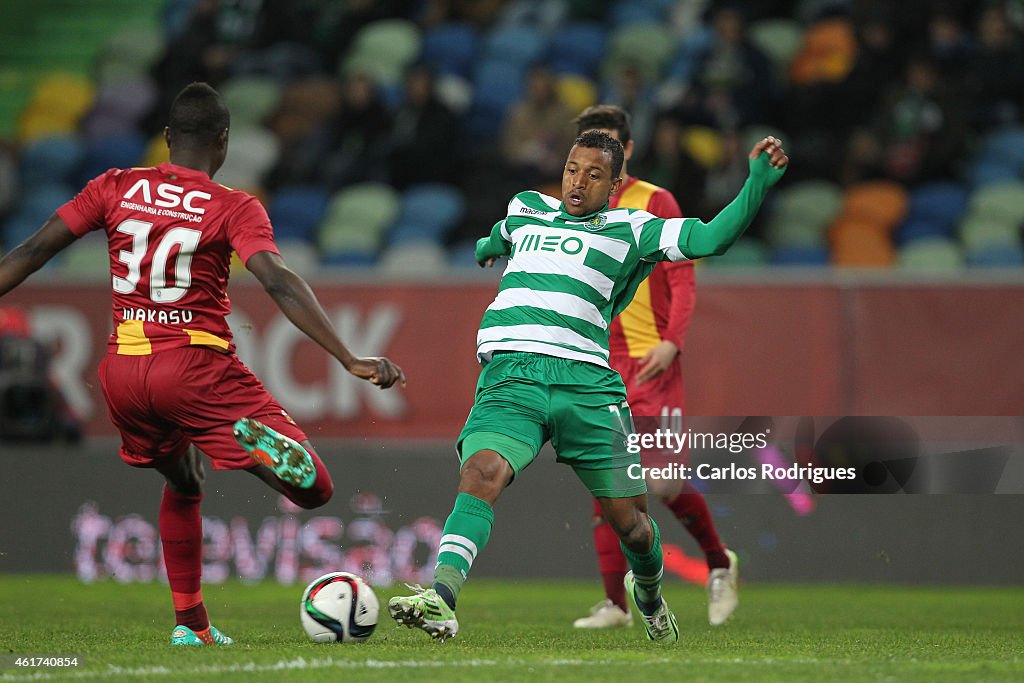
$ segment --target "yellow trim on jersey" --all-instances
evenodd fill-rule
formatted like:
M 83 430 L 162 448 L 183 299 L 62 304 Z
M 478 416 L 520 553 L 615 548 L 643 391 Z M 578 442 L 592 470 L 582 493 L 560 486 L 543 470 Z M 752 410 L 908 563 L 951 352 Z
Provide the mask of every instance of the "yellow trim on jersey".
M 630 356 L 636 358 L 643 357 L 647 352 L 661 341 L 655 320 L 653 309 L 651 305 L 649 279 L 645 279 L 640 285 L 630 304 L 620 314 L 619 319 Z M 618 208 L 633 208 L 647 210 L 650 200 L 659 188 L 652 184 L 638 179 L 623 191 L 618 202 Z
M 229 342 L 210 333 L 199 330 L 194 330 L 184 329 L 182 330 L 190 336 L 190 345 L 197 345 L 210 346 L 226 350 L 229 348 L 230 344 Z
M 126 320 L 117 325 L 117 354 L 135 356 L 152 354 L 152 346 L 150 340 L 145 336 L 144 322 L 140 320 Z
M 659 188 L 652 184 L 642 180 L 638 180 L 623 191 L 618 202 L 618 208 L 632 208 L 646 210 L 653 195 Z

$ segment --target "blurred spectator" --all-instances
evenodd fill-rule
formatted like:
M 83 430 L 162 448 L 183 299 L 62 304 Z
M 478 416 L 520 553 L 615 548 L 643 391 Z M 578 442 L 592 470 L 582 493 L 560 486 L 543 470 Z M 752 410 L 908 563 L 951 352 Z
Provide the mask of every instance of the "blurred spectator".
M 853 130 L 849 136 L 842 155 L 842 159 L 837 174 L 837 180 L 843 187 L 848 186 L 864 181 L 881 179 L 885 177 L 883 144 L 878 135 L 873 129 L 866 127 L 858 127 Z
M 718 7 L 712 15 L 713 38 L 707 49 L 697 60 L 693 80 L 680 105 L 680 116 L 687 122 L 724 129 L 744 126 L 764 121 L 771 116 L 775 92 L 775 77 L 771 60 L 749 40 L 746 30 L 746 19 L 742 5 L 730 3 Z
M 966 76 L 968 67 L 976 51 L 975 42 L 965 26 L 955 5 L 942 3 L 937 5 L 930 14 L 928 19 L 926 52 L 936 65 L 944 79 L 955 81 L 954 87 L 958 87 Z
M 642 72 L 634 65 L 626 63 L 619 66 L 615 79 L 609 85 L 601 98 L 602 102 L 619 106 L 630 113 L 630 124 L 631 136 L 637 149 L 645 149 L 650 145 L 657 111 L 653 89 L 650 84 L 645 82 Z
M 967 91 L 973 104 L 972 122 L 982 131 L 1001 125 L 1020 122 L 1024 95 L 1024 50 L 1019 33 L 1009 23 L 1004 5 L 997 4 L 985 7 L 980 13 L 977 23 L 978 48 L 970 63 Z
M 704 187 L 704 204 L 702 212 L 696 215 L 709 219 L 713 217 L 733 199 L 746 180 L 749 173 L 748 159 L 743 138 L 739 131 L 729 130 L 721 132 L 722 151 L 718 163 L 709 169 Z M 757 225 L 756 221 L 749 233 L 753 234 Z
M 388 154 L 387 146 L 392 124 L 391 117 L 379 94 L 375 83 L 368 75 L 356 73 L 349 77 L 344 84 L 340 111 L 336 117 L 326 125 L 324 147 L 327 153 L 319 165 L 319 178 L 332 190 L 357 182 L 370 181 L 388 182 L 387 160 Z
M 910 185 L 924 181 L 948 179 L 955 179 L 958 174 L 957 162 L 963 157 L 966 149 L 966 122 L 959 94 L 946 86 L 934 61 L 922 53 L 911 58 L 906 67 L 903 80 L 893 87 L 885 100 L 878 115 L 879 127 L 885 149 L 885 169 L 888 177 Z
M 681 145 L 682 127 L 675 118 L 668 116 L 661 116 L 655 125 L 652 139 L 648 149 L 633 162 L 632 170 L 637 176 L 668 190 L 675 198 L 685 216 L 703 217 L 705 171 Z
M 570 121 L 574 114 L 556 95 L 554 77 L 544 66 L 536 66 L 529 70 L 525 97 L 511 109 L 503 124 L 501 135 L 502 153 L 522 187 L 531 187 L 550 182 L 560 177 L 565 161 L 565 153 L 574 138 L 574 130 Z
M 436 97 L 433 72 L 425 65 L 416 65 L 409 69 L 405 78 L 405 95 L 404 100 L 395 115 L 390 148 L 390 174 L 393 184 L 401 190 L 414 183 L 434 182 L 453 183 L 457 172 L 459 159 L 458 122 L 454 113 Z

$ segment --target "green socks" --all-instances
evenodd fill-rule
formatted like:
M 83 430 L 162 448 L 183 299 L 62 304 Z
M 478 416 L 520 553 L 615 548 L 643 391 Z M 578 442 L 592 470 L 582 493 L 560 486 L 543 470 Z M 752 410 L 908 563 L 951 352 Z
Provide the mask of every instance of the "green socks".
M 439 549 L 433 587 L 449 606 L 454 608 L 458 595 L 479 552 L 483 550 L 487 543 L 493 526 L 494 515 L 492 507 L 486 501 L 466 493 L 459 493 L 452 512 L 445 523 Z M 658 543 L 658 560 L 660 568 L 661 551 Z
M 656 607 L 661 601 L 661 584 L 663 573 L 663 555 L 659 528 L 654 519 L 649 517 L 654 537 L 651 549 L 645 553 L 635 553 L 620 543 L 621 547 L 634 574 L 636 597 L 639 603 Z

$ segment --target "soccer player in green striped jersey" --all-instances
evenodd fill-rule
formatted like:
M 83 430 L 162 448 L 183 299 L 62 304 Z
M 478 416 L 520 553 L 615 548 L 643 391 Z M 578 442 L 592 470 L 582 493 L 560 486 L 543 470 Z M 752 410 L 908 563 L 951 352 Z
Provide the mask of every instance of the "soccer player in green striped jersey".
M 472 409 L 456 445 L 462 462 L 458 493 L 440 542 L 433 586 L 389 601 L 389 612 L 399 623 L 420 628 L 441 641 L 458 634 L 455 603 L 476 557 L 486 546 L 493 522 L 493 506 L 503 489 L 532 462 L 545 442 L 551 441 L 559 462 L 567 463 L 601 504 L 631 566 L 625 580 L 627 593 L 641 615 L 649 640 L 673 642 L 679 638 L 675 617 L 661 596 L 662 552 L 658 527 L 647 511 L 646 485 L 639 467 L 639 454 L 630 453 L 625 442 L 633 426 L 623 381 L 608 365 L 609 324 L 631 300 L 637 287 L 659 261 L 678 261 L 724 253 L 752 221 L 769 188 L 781 178 L 789 161 L 778 139 L 767 137 L 755 144 L 749 155 L 750 175 L 737 197 L 707 224 L 696 218 L 662 219 L 639 209 L 608 209 L 609 197 L 620 188 L 624 153 L 621 143 L 602 131 L 588 131 L 576 139 L 563 170 L 561 201 L 534 191 L 521 192 L 509 202 L 507 214 L 477 246 L 476 257 L 480 265 L 492 265 L 501 255 L 510 258 L 496 297 L 483 316 L 477 340 L 477 356 L 483 366 Z

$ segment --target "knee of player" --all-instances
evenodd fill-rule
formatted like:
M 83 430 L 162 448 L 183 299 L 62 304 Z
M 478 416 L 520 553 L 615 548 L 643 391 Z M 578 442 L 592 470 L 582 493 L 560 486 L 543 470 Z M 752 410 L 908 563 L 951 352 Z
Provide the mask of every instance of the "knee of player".
M 305 509 L 313 509 L 321 507 L 331 500 L 334 492 L 333 481 L 328 477 L 319 478 L 310 491 L 310 495 L 296 502 L 301 507 Z
M 480 451 L 469 458 L 462 467 L 460 475 L 460 490 L 476 495 L 480 493 L 500 491 L 508 484 L 511 479 L 512 473 L 511 468 L 505 460 L 494 451 Z
M 635 552 L 645 552 L 650 549 L 653 538 L 653 531 L 646 515 L 636 511 L 620 524 L 617 529 L 620 540 L 626 547 Z

